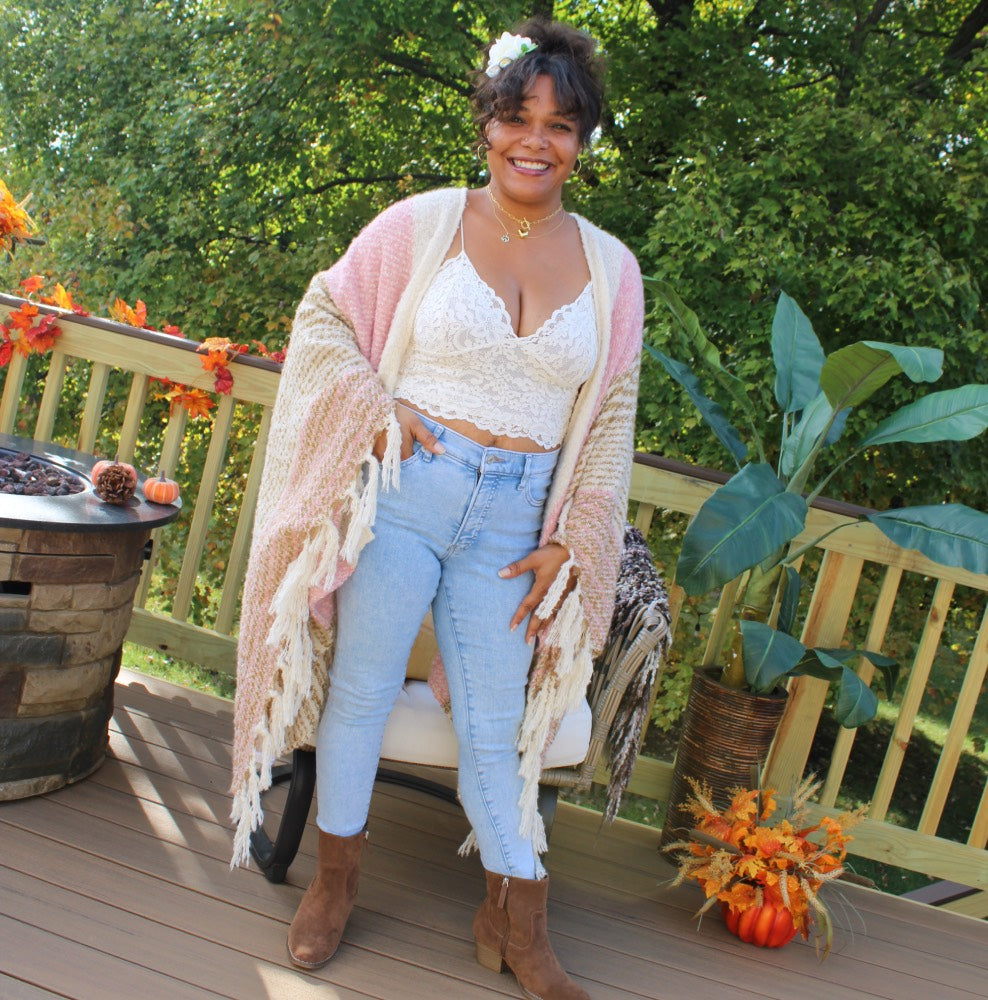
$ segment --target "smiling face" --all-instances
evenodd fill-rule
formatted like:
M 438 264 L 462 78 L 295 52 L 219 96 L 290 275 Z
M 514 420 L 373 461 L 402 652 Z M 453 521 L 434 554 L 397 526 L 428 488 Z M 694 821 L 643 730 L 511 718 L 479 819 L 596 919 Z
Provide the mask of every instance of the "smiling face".
M 580 151 L 579 125 L 575 115 L 563 113 L 559 108 L 552 79 L 546 75 L 539 75 L 525 94 L 523 104 L 517 111 L 491 121 L 485 132 L 490 147 L 487 156 L 494 191 L 510 210 L 512 205 L 521 214 L 549 213 L 560 204 L 562 186 L 571 174 Z

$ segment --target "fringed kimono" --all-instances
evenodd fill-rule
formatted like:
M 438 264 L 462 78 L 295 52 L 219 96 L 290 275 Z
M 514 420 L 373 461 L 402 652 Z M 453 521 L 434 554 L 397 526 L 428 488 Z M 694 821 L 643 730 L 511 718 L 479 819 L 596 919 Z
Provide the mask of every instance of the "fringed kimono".
M 389 208 L 367 226 L 333 267 L 315 276 L 297 311 L 272 421 L 244 591 L 239 642 L 232 785 L 235 832 L 232 864 L 247 861 L 250 834 L 262 820 L 260 794 L 270 786 L 273 760 L 295 748 L 313 745 L 329 679 L 334 638 L 334 592 L 352 571 L 372 529 L 378 489 L 398 487 L 400 435 L 391 394 L 411 340 L 414 317 L 455 236 L 465 204 L 466 189 L 446 189 L 412 197 Z M 599 347 L 595 369 L 580 391 L 567 428 L 547 505 L 540 543 L 560 542 L 571 554 L 536 614 L 543 619 L 557 612 L 538 637 L 518 744 L 523 780 L 521 832 L 542 853 L 547 842 L 536 802 L 543 753 L 564 714 L 584 696 L 594 660 L 606 641 L 613 606 L 629 489 L 643 315 L 642 283 L 635 258 L 619 241 L 577 216 L 592 283 Z M 387 431 L 388 450 L 381 464 L 371 454 L 377 436 Z M 578 571 L 577 584 L 559 603 L 574 566 Z M 381 594 L 382 621 L 392 612 L 388 594 Z

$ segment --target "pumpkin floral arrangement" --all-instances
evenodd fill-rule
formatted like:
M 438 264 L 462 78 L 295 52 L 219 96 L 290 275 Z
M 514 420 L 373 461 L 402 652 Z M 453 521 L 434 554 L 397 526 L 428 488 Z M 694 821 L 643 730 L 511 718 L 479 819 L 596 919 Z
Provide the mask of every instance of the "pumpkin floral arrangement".
M 728 928 L 743 940 L 762 946 L 780 947 L 799 933 L 808 940 L 812 924 L 817 925 L 817 946 L 823 941 L 823 958 L 829 952 L 832 940 L 832 918 L 818 894 L 822 887 L 838 879 L 867 882 L 845 871 L 846 845 L 852 839 L 845 831 L 862 820 L 866 806 L 835 819 L 827 817 L 814 825 L 806 825 L 809 801 L 822 785 L 812 775 L 800 783 L 793 796 L 790 816 L 770 822 L 776 807 L 773 788 L 731 789 L 733 797 L 726 809 L 716 809 L 709 786 L 690 779 L 693 794 L 685 804 L 697 822 L 688 839 L 671 844 L 665 850 L 678 853 L 679 871 L 672 885 L 695 880 L 708 898 L 695 916 L 699 917 L 720 902 Z

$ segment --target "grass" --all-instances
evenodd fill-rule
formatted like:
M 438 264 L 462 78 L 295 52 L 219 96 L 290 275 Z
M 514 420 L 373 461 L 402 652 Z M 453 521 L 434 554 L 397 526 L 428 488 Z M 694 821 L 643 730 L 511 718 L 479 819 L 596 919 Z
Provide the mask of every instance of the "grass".
M 177 659 L 166 654 L 127 642 L 123 648 L 122 666 L 128 669 L 166 680 L 179 685 L 227 699 L 232 699 L 235 691 L 235 679 L 230 675 L 207 669 L 197 664 Z

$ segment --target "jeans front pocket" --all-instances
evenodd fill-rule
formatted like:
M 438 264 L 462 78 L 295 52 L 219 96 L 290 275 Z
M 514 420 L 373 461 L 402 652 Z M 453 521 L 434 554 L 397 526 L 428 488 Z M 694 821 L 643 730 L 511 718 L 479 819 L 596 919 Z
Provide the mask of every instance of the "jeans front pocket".
M 412 452 L 408 457 L 401 460 L 400 464 L 400 468 L 405 469 L 417 461 L 420 457 L 424 449 L 418 440 L 413 440 L 413 447 Z
M 523 482 L 523 490 L 526 501 L 532 506 L 539 509 L 544 506 L 551 486 L 552 478 L 552 471 L 529 474 Z

